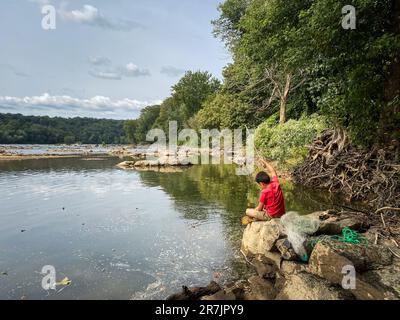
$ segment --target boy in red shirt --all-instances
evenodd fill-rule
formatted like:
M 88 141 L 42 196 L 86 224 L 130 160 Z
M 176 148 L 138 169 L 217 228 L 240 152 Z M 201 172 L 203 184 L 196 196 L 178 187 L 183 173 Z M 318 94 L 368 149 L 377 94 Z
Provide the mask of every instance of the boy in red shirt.
M 256 177 L 256 181 L 259 185 L 262 190 L 260 195 L 259 204 L 257 208 L 253 209 L 249 209 L 246 211 L 246 215 L 251 218 L 260 221 L 267 221 L 275 218 L 279 218 L 283 216 L 286 212 L 284 199 L 282 190 L 281 189 L 277 173 L 275 169 L 271 165 L 265 161 L 263 161 L 268 173 L 264 172 L 260 172 Z

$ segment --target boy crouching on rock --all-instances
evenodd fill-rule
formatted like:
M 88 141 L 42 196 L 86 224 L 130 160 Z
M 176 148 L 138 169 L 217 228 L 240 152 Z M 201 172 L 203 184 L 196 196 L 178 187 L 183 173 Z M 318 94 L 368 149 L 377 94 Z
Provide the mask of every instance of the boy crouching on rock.
M 253 209 L 247 209 L 246 214 L 247 219 L 243 219 L 245 224 L 245 220 L 247 220 L 247 223 L 254 221 L 268 221 L 272 219 L 279 218 L 283 216 L 286 213 L 285 204 L 283 193 L 281 189 L 278 177 L 276 170 L 266 161 L 262 161 L 268 173 L 264 172 L 258 173 L 256 177 L 256 181 L 262 190 L 260 195 L 259 204 L 257 208 Z

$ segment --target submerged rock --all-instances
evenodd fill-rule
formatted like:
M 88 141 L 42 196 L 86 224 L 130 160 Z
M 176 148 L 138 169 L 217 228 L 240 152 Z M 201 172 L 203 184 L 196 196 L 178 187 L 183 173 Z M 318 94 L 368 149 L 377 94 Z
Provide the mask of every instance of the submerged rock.
M 129 161 L 125 161 L 118 164 L 117 166 L 124 169 L 151 168 L 155 168 L 178 167 L 186 167 L 194 165 L 190 162 L 185 160 L 186 159 L 170 158 L 161 158 L 157 160 L 149 160 Z

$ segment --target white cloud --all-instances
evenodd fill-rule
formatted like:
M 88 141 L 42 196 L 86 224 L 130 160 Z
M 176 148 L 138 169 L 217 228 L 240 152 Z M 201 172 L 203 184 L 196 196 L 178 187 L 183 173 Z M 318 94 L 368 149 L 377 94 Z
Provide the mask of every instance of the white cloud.
M 111 64 L 111 60 L 107 58 L 97 57 L 99 58 L 92 58 L 88 61 L 97 68 L 93 70 L 89 71 L 89 74 L 94 77 L 103 79 L 112 80 L 120 80 L 124 77 L 136 77 L 151 76 L 150 71 L 146 69 L 141 69 L 134 63 L 130 62 L 125 66 L 118 66 L 114 67 L 100 68 Z
M 150 74 L 150 72 L 149 71 L 145 69 L 141 69 L 136 65 L 134 63 L 130 62 L 120 71 L 122 71 L 121 73 L 128 77 L 132 77 L 149 76 Z
M 170 77 L 177 77 L 184 74 L 186 70 L 178 68 L 171 66 L 163 66 L 160 72 Z
M 120 73 L 119 72 L 109 71 L 100 71 L 97 70 L 93 71 L 89 71 L 89 74 L 94 77 L 97 78 L 109 80 L 121 80 L 122 78 Z
M 58 11 L 60 15 L 64 20 L 94 26 L 101 27 L 101 28 L 119 31 L 129 31 L 133 29 L 143 27 L 142 25 L 136 22 L 131 20 L 121 19 L 117 19 L 113 20 L 101 14 L 97 8 L 91 5 L 85 4 L 82 9 L 67 11 L 63 4 Z
M 45 93 L 39 96 L 23 97 L 0 96 L 0 110 L 7 110 L 16 112 L 45 110 L 58 111 L 73 111 L 86 112 L 94 115 L 98 112 L 108 114 L 132 114 L 136 113 L 146 106 L 160 103 L 160 101 L 140 101 L 126 98 L 119 100 L 114 100 L 108 97 L 102 96 L 97 96 L 87 99 L 78 99 L 67 95 L 59 96 L 53 96 L 47 93 Z

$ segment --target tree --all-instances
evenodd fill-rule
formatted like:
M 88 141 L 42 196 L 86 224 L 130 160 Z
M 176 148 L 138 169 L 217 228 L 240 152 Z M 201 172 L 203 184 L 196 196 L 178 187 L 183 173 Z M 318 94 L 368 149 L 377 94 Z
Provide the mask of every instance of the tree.
M 155 105 L 153 106 L 149 106 L 141 110 L 140 118 L 136 120 L 135 141 L 138 142 L 145 142 L 147 133 L 151 130 L 153 126 L 160 114 L 160 107 L 159 105 Z
M 136 137 L 137 124 L 137 120 L 128 120 L 124 122 L 124 131 L 128 142 L 133 144 L 137 142 Z
M 167 131 L 169 121 L 177 121 L 179 128 L 190 127 L 191 125 L 192 118 L 202 109 L 205 102 L 218 92 L 221 85 L 219 80 L 213 77 L 210 73 L 198 71 L 196 72 L 188 71 L 172 88 L 171 96 L 168 98 L 161 104 L 159 116 L 155 122 L 153 127 L 163 129 Z

